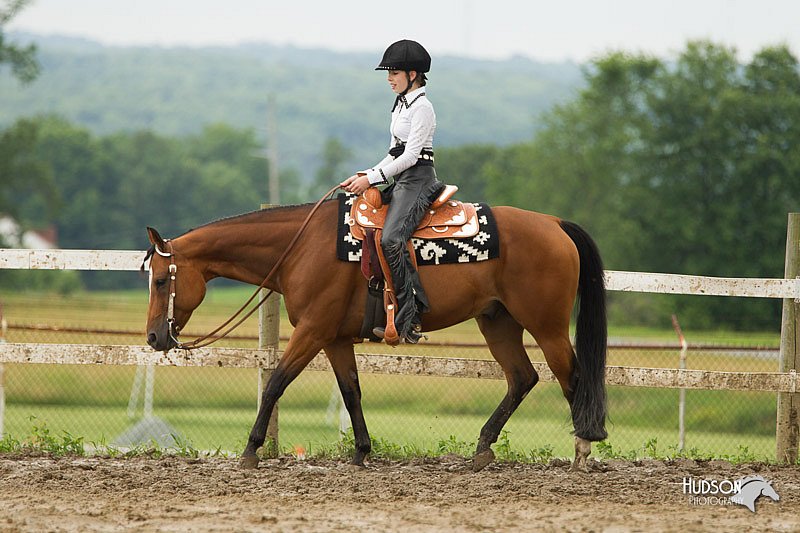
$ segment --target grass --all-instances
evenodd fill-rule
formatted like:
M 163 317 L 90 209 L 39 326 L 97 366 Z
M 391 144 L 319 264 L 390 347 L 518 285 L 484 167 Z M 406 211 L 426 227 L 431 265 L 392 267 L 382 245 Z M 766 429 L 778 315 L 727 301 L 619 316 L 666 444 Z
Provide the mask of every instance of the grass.
M 734 454 L 701 452 L 696 448 L 679 450 L 673 445 L 664 450 L 660 448 L 658 438 L 652 437 L 642 442 L 641 447 L 622 452 L 609 441 L 594 443 L 595 457 L 602 460 L 619 459 L 633 461 L 645 458 L 660 460 L 671 460 L 682 458 L 701 460 L 723 459 L 733 463 L 772 462 L 767 458 L 751 451 L 749 447 L 740 445 Z M 0 454 L 36 454 L 41 453 L 54 456 L 86 456 L 87 452 L 83 437 L 76 437 L 63 430 L 60 436 L 54 435 L 45 423 L 41 423 L 32 416 L 32 425 L 29 433 L 21 441 L 7 433 L 0 441 Z M 424 457 L 440 457 L 446 455 L 454 455 L 469 458 L 474 452 L 474 442 L 464 441 L 451 434 L 429 447 L 421 447 L 415 444 L 398 444 L 388 439 L 372 437 L 370 457 L 374 459 L 397 460 L 407 460 Z M 91 454 L 112 457 L 129 457 L 144 456 L 157 458 L 167 454 L 187 458 L 210 457 L 233 457 L 237 455 L 219 448 L 201 451 L 188 440 L 178 435 L 174 435 L 176 445 L 167 447 L 161 446 L 155 441 L 142 443 L 136 446 L 124 448 L 110 444 L 104 439 L 90 443 Z M 302 459 L 321 458 L 348 460 L 354 455 L 355 441 L 353 433 L 350 429 L 340 433 L 337 439 L 330 443 L 307 449 L 302 446 L 284 447 L 279 451 L 284 455 L 294 454 Z M 548 463 L 560 456 L 550 444 L 520 452 L 511 442 L 510 432 L 504 429 L 494 447 L 497 462 Z
M 382 448 L 432 453 L 444 450 L 472 450 L 481 428 L 506 391 L 503 381 L 364 374 L 360 377 L 365 415 L 371 433 Z M 6 364 L 5 369 L 6 435 L 30 434 L 30 416 L 48 425 L 52 435 L 81 435 L 85 442 L 109 443 L 134 422 L 126 413 L 136 369 L 132 367 Z M 189 449 L 241 451 L 256 414 L 257 372 L 249 369 L 188 368 L 156 368 L 154 414 L 176 427 L 180 441 Z M 738 456 L 743 445 L 752 454 L 765 458 L 774 456 L 775 394 L 692 390 L 687 393 L 687 448 L 699 454 Z M 19 293 L 2 295 L 5 314 L 10 324 L 37 324 L 115 329 L 143 329 L 148 294 L 143 284 L 142 290 L 65 296 Z M 677 390 L 609 387 L 609 454 L 647 456 L 646 442 L 658 442 L 658 452 L 668 454 L 677 441 Z M 305 372 L 290 386 L 280 403 L 280 441 L 288 453 L 297 445 L 324 454 L 347 443 L 340 440 L 338 421 L 338 393 L 331 373 Z M 537 386 L 507 424 L 506 431 L 495 446 L 496 454 L 510 457 L 571 457 L 572 443 L 567 405 L 557 385 L 544 383 Z M 204 332 L 219 324 L 248 297 L 252 289 L 214 287 L 192 320 L 190 331 Z M 734 371 L 775 371 L 775 362 L 755 357 L 689 351 L 688 368 Z M 70 342 L 103 344 L 144 343 L 143 335 L 124 337 L 57 333 L 38 334 L 11 328 L 9 342 Z M 677 367 L 678 349 L 672 350 L 610 351 L 608 364 L 628 366 Z M 358 352 L 490 358 L 486 348 L 457 349 L 423 345 L 395 350 L 380 344 L 359 344 Z M 724 334 L 717 332 L 685 332 L 691 342 L 728 342 L 736 344 L 777 345 L 777 334 Z M 610 337 L 677 343 L 672 330 L 612 327 Z M 430 334 L 432 341 L 482 342 L 476 326 L 470 322 Z M 244 324 L 242 333 L 255 335 L 258 327 L 254 318 Z M 282 335 L 289 336 L 291 327 L 285 318 L 281 321 Z M 254 341 L 233 341 L 226 345 L 256 346 Z M 532 360 L 544 360 L 540 351 L 529 349 Z

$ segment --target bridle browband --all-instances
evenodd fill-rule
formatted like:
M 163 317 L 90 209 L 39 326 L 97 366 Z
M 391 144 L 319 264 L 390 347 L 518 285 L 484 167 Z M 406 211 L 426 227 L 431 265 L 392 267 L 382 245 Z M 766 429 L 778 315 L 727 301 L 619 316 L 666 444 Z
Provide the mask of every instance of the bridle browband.
M 204 347 L 214 343 L 228 335 L 259 309 L 274 292 L 271 288 L 258 302 L 255 306 L 230 327 L 219 335 L 215 335 L 236 319 L 256 297 L 261 289 L 263 289 L 285 260 L 306 228 L 309 222 L 322 203 L 330 197 L 340 186 L 336 185 L 323 196 L 313 207 L 303 222 L 300 228 L 268 274 L 247 301 L 228 319 L 210 333 L 186 343 L 179 342 L 177 338 L 181 329 L 175 325 L 174 310 L 174 303 L 176 295 L 176 288 L 177 266 L 175 262 L 175 253 L 171 240 L 165 238 L 164 243 L 168 246 L 168 251 L 162 251 L 157 245 L 153 245 L 154 252 L 163 257 L 170 259 L 169 272 L 170 276 L 167 309 L 167 320 L 169 336 L 176 344 L 175 349 L 190 350 Z M 149 253 L 145 258 L 145 262 L 153 254 Z

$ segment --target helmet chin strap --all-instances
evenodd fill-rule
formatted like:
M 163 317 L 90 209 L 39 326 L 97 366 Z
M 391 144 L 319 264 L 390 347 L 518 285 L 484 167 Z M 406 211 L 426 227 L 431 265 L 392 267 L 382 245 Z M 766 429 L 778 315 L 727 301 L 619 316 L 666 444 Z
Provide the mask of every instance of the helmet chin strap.
M 407 80 L 407 85 L 405 89 L 401 94 L 401 96 L 405 96 L 411 88 L 412 86 L 412 82 L 409 71 L 405 71 Z
M 399 93 L 392 108 L 392 113 L 396 109 L 397 105 L 399 105 L 404 98 L 404 96 L 408 93 L 412 86 L 412 81 L 410 75 L 410 71 L 405 71 L 406 76 L 407 80 L 407 86 L 403 91 Z

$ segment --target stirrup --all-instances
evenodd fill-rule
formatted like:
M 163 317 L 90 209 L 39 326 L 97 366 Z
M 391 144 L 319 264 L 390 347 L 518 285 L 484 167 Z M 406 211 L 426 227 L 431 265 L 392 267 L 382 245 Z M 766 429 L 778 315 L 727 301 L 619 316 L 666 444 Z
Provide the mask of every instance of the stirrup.
M 423 334 L 420 332 L 412 330 L 401 340 L 409 344 L 418 344 L 420 340 L 424 339 L 426 340 L 428 339 L 427 335 Z M 385 335 L 385 327 L 375 327 L 372 331 L 373 334 L 380 339 L 384 339 Z
M 396 346 L 401 343 L 402 339 L 398 337 L 387 339 L 386 328 L 381 326 L 377 326 L 379 327 L 374 327 L 372 331 L 373 335 L 384 341 L 387 345 L 392 346 Z

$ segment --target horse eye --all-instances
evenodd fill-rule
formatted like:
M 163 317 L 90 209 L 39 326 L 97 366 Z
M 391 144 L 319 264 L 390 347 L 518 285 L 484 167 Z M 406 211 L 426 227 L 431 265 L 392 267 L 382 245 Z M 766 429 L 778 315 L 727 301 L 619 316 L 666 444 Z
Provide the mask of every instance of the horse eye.
M 155 280 L 155 284 L 157 288 L 160 288 L 166 285 L 167 281 L 165 278 L 163 279 L 157 279 Z

